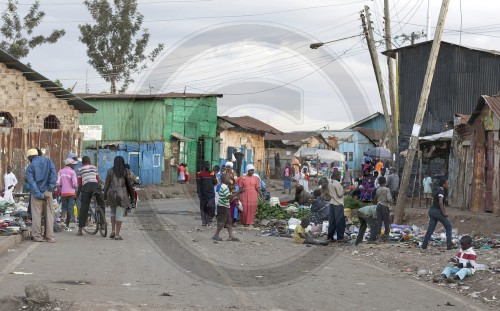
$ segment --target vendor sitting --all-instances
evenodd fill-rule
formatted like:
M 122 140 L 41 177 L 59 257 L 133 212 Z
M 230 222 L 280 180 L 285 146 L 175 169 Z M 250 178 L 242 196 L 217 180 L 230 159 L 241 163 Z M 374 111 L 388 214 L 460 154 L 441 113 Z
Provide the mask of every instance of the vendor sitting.
M 297 202 L 300 205 L 309 205 L 312 203 L 313 199 L 313 198 L 309 192 L 305 191 L 303 186 L 299 184 L 296 187 L 295 196 L 293 200 L 289 201 L 289 203 L 293 203 Z
M 327 241 L 320 241 L 314 240 L 306 230 L 310 223 L 308 219 L 302 219 L 300 224 L 296 226 L 294 230 L 293 237 L 296 243 L 301 244 L 325 245 L 327 245 L 330 243 Z

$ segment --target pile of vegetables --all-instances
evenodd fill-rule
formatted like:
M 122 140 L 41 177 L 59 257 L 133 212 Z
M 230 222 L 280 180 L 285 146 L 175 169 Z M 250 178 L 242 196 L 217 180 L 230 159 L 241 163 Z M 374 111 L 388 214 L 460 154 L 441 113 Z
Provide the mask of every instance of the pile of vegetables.
M 270 205 L 269 201 L 263 200 L 259 200 L 257 208 L 256 218 L 260 220 L 265 219 L 283 219 L 287 220 L 292 217 L 300 219 L 305 218 L 309 218 L 311 213 L 309 208 L 300 208 L 299 210 L 299 205 L 296 203 L 292 204 L 297 207 L 297 211 L 293 213 L 288 213 L 285 208 L 278 205 L 272 206 Z

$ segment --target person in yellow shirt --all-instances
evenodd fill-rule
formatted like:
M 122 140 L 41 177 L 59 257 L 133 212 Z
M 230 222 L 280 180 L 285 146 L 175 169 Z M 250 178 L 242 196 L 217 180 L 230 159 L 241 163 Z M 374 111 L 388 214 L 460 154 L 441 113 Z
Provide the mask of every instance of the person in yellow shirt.
M 326 245 L 330 244 L 329 243 L 328 241 L 318 241 L 313 239 L 306 230 L 310 223 L 308 219 L 301 219 L 301 224 L 297 225 L 294 231 L 293 236 L 294 239 L 296 243 L 301 244 Z

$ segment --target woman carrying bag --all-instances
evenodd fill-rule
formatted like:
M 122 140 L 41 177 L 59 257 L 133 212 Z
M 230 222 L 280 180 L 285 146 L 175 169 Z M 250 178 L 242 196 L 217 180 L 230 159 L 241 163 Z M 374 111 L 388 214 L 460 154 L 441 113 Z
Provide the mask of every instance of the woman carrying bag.
M 108 170 L 105 183 L 104 192 L 104 198 L 106 202 L 111 208 L 111 218 L 112 232 L 109 238 L 113 238 L 116 240 L 123 240 L 120 234 L 120 231 L 125 208 L 129 206 L 134 197 L 134 191 L 132 186 L 132 182 L 129 177 L 129 173 L 125 166 L 124 158 L 118 155 L 114 160 L 114 166 Z

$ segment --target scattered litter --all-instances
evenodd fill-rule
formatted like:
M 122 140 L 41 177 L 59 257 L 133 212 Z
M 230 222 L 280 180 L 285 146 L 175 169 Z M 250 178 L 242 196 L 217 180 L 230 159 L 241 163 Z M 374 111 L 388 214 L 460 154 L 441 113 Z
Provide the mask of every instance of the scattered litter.
M 16 252 L 16 250 L 14 249 L 8 249 L 8 252 Z
M 18 275 L 31 275 L 35 273 L 20 272 L 11 272 L 11 274 Z
M 172 296 L 170 293 L 166 292 L 163 293 L 159 295 L 162 296 L 168 296 L 168 297 Z
M 131 286 L 131 283 L 122 283 L 124 284 L 120 284 L 123 286 Z
M 444 305 L 447 306 L 456 306 L 454 305 L 449 302 L 448 302 Z
M 253 277 L 257 278 L 263 278 L 263 276 L 259 275 Z

